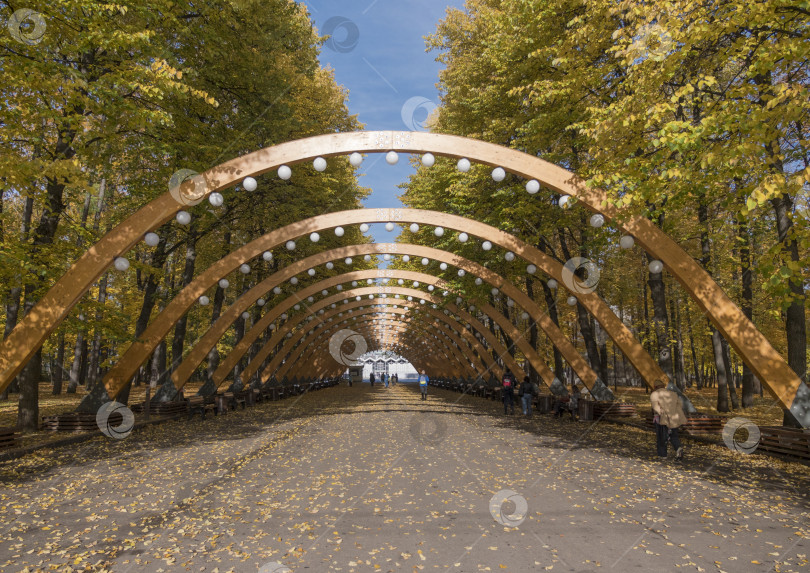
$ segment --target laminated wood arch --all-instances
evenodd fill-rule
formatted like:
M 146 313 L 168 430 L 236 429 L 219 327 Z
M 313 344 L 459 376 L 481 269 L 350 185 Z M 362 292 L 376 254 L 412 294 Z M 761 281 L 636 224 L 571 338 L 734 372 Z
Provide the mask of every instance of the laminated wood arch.
M 491 355 L 483 346 L 478 339 L 452 317 L 444 314 L 429 306 L 420 308 L 437 320 L 434 324 L 440 329 L 451 332 L 450 338 L 455 341 L 470 359 L 477 370 L 476 374 L 480 377 L 483 373 L 490 372 L 497 377 L 501 376 L 503 372 L 499 364 L 493 360 Z M 335 328 L 334 326 L 328 326 L 319 330 L 309 344 L 317 344 L 320 338 Z M 393 300 L 398 307 L 417 308 L 421 306 L 416 302 L 404 300 Z M 315 360 L 319 360 L 323 354 L 313 353 Z M 379 312 L 386 313 L 390 312 L 389 308 L 384 308 Z M 470 352 L 465 352 L 466 347 Z M 354 303 L 360 305 L 359 301 Z
M 411 317 L 405 308 L 391 308 L 371 309 L 365 308 L 338 322 L 319 329 L 313 334 L 304 339 L 298 347 L 305 351 L 320 338 L 340 327 L 355 329 L 355 325 L 365 325 L 378 319 L 379 313 L 384 313 L 387 319 L 394 322 L 384 328 L 397 330 L 411 326 L 421 326 L 434 328 L 455 345 L 449 345 L 450 350 L 457 354 L 456 350 L 463 356 L 462 361 L 468 371 L 468 375 L 479 376 L 487 372 L 494 371 L 497 366 L 489 355 L 476 354 L 476 350 L 484 351 L 479 342 L 462 328 L 462 333 L 457 333 L 454 329 L 459 324 L 434 309 L 430 309 L 431 317 L 437 320 L 431 323 Z M 327 356 L 328 352 L 323 349 L 311 352 L 314 360 Z M 415 308 L 420 305 L 405 300 L 399 307 Z M 462 334 L 465 333 L 479 344 L 472 346 Z M 440 338 L 438 343 L 446 345 L 445 341 Z M 388 319 L 389 313 L 397 317 Z M 308 344 L 304 344 L 309 338 L 313 340 Z M 290 369 L 299 369 L 294 364 Z M 297 363 L 303 367 L 303 362 Z
M 639 216 L 620 217 L 620 211 L 609 204 L 604 191 L 587 187 L 585 182 L 569 171 L 522 152 L 487 142 L 451 135 L 414 132 L 381 131 L 327 134 L 272 146 L 226 162 L 203 173 L 196 180 L 181 185 L 181 193 L 186 198 L 199 199 L 211 192 L 228 188 L 244 178 L 268 172 L 283 164 L 294 164 L 320 156 L 329 157 L 356 152 L 386 152 L 390 150 L 411 153 L 428 152 L 454 158 L 462 157 L 491 166 L 499 166 L 516 175 L 535 180 L 556 191 L 576 197 L 586 208 L 603 214 L 635 239 L 648 252 L 661 261 L 692 297 L 769 391 L 805 427 L 810 426 L 810 390 L 765 338 L 694 259 L 647 219 Z M 183 207 L 167 192 L 141 208 L 91 247 L 40 300 L 0 345 L 0 391 L 6 387 L 94 282 L 112 263 L 114 258 L 127 252 L 149 231 L 169 220 Z M 502 232 L 495 239 L 465 227 L 466 232 L 483 237 L 536 264 L 537 250 Z M 410 215 L 410 210 L 380 210 L 384 216 L 361 222 L 385 222 Z M 299 235 L 316 230 L 302 223 Z M 421 221 L 427 224 L 447 226 L 443 220 Z M 108 393 L 116 388 L 116 383 L 107 383 Z M 349 219 L 332 224 L 350 224 Z
M 301 317 L 292 317 L 289 322 L 280 328 L 257 353 L 242 373 L 245 379 L 251 379 L 259 367 L 273 350 L 280 344 L 286 344 L 286 334 L 300 323 Z M 485 360 L 489 358 L 480 343 L 453 319 L 429 307 L 423 310 L 431 314 L 438 320 L 445 323 L 450 327 L 456 327 L 464 332 L 463 337 L 473 344 L 473 347 Z M 322 308 L 332 304 L 336 304 L 348 296 L 365 296 L 378 293 L 376 287 L 362 287 L 337 295 L 333 295 L 312 306 L 312 311 L 317 312 Z M 219 388 L 240 358 L 232 351 L 227 358 L 230 361 L 227 365 L 223 362 L 213 376 L 213 383 Z M 341 311 L 347 311 L 373 304 L 366 300 L 351 301 L 346 305 L 332 311 L 332 314 L 324 314 L 324 319 L 328 319 Z M 392 305 L 416 308 L 419 304 L 410 301 L 393 299 Z M 287 353 L 282 346 L 277 354 L 283 358 Z M 262 379 L 266 380 L 271 377 L 272 372 L 266 372 Z M 495 372 L 500 373 L 500 368 L 494 363 Z M 501 349 L 505 352 L 504 348 L 498 343 Z M 263 325 L 258 327 L 263 331 Z M 375 312 L 381 312 L 378 308 Z
M 474 377 L 484 372 L 485 368 L 463 344 L 460 338 L 441 325 L 441 321 L 429 325 L 440 331 L 443 336 L 456 344 L 447 344 L 446 340 L 439 338 L 442 352 L 460 366 L 461 372 L 454 372 L 454 375 L 463 375 L 467 377 Z M 306 342 L 308 338 L 313 338 L 317 335 L 322 336 L 325 332 L 329 332 L 341 325 L 354 330 L 354 319 L 358 319 L 358 324 L 367 324 L 375 320 L 374 316 L 380 313 L 379 309 L 365 308 L 361 311 L 353 313 L 351 317 L 346 317 L 331 328 L 318 329 L 317 333 L 309 334 L 302 332 L 301 342 L 296 348 L 290 349 L 289 357 L 283 366 L 279 366 L 277 378 L 283 377 L 290 369 L 299 364 L 298 360 L 302 352 L 309 346 Z M 389 314 L 399 315 L 395 323 L 397 329 L 419 324 L 414 318 L 410 318 L 407 309 L 391 308 L 384 311 Z M 326 348 L 320 347 L 314 352 L 310 353 L 313 358 L 328 357 L 334 359 L 329 353 L 329 341 L 325 340 L 324 344 Z M 279 355 L 285 354 L 282 350 Z M 269 373 L 266 368 L 265 374 Z
M 290 342 L 285 336 L 299 325 L 302 317 L 294 316 L 274 333 L 270 339 L 258 352 L 247 366 L 243 372 L 244 379 L 251 379 L 256 371 L 266 358 L 279 344 L 286 345 Z M 353 297 L 358 296 L 364 297 L 373 294 L 378 294 L 379 290 L 375 287 L 358 287 L 315 303 L 312 307 L 313 312 L 317 312 L 322 308 L 339 302 L 349 296 Z M 213 379 L 215 386 L 219 387 L 223 382 L 238 360 L 232 352 L 229 356 L 230 362 L 226 366 L 224 362 L 214 374 Z M 327 320 L 337 314 L 372 304 L 376 305 L 380 302 L 371 303 L 367 300 L 351 301 L 349 303 L 324 314 L 323 319 Z M 457 329 L 463 331 L 463 327 L 452 318 L 429 307 L 421 308 L 437 320 Z M 265 369 L 262 375 L 262 381 L 268 380 L 278 364 L 289 352 L 283 345 L 270 364 Z M 392 299 L 388 304 L 413 308 L 421 306 L 417 303 L 405 300 Z M 478 341 L 466 331 L 463 338 L 475 340 L 473 346 L 482 356 L 486 356 L 486 352 Z M 426 293 L 410 289 L 400 289 L 395 293 L 421 296 Z M 507 354 L 506 349 L 493 336 L 490 343 L 503 353 Z M 479 322 L 475 321 L 481 329 L 486 330 Z M 384 312 L 390 312 L 397 309 L 389 309 Z M 379 308 L 372 311 L 379 313 Z M 368 273 L 373 271 L 360 271 Z
M 379 271 L 369 270 L 350 273 L 330 278 L 310 286 L 270 309 L 244 336 L 221 363 L 213 375 L 214 384 L 219 385 L 254 342 L 275 319 L 294 305 L 309 296 L 331 286 L 352 280 L 365 280 L 379 277 Z M 175 372 L 173 378 L 176 387 L 180 388 L 213 346 L 218 338 L 205 341 L 201 340 Z M 401 270 L 385 271 L 401 278 L 436 286 L 441 289 L 450 287 L 442 280 L 427 274 Z M 568 342 L 574 354 L 573 367 L 589 389 L 593 388 L 597 378 L 595 374 L 583 360 L 574 361 L 579 355 Z M 499 310 L 485 304 L 479 307 L 494 319 L 496 314 L 500 325 L 505 329 L 514 328 Z M 537 357 L 532 363 L 548 385 L 554 381 L 554 373 Z M 326 305 L 336 304 L 348 296 L 357 296 L 351 291 L 331 296 L 324 305 L 322 300 L 310 307 L 316 312 Z M 371 287 L 371 291 L 365 290 L 361 296 L 377 293 L 404 294 L 393 287 Z M 526 356 L 536 356 L 536 353 L 521 336 L 517 337 L 518 345 Z M 406 296 L 417 296 L 424 299 L 429 293 L 411 289 Z M 292 326 L 285 325 L 283 332 L 287 333 Z M 228 325 L 224 323 L 219 331 L 224 332 Z M 437 298 L 432 300 L 437 303 L 442 301 Z M 476 319 L 474 324 L 481 324 Z M 183 367 L 187 361 L 189 366 Z M 275 344 L 267 346 L 274 348 Z
M 336 363 L 327 364 L 324 356 L 319 356 L 311 362 L 304 363 L 298 362 L 285 373 L 279 368 L 279 375 L 273 378 L 280 379 L 286 377 L 290 379 L 297 378 L 301 379 L 316 378 L 336 368 Z M 431 371 L 434 377 L 445 377 L 458 378 L 467 376 L 463 373 L 452 371 L 447 368 L 448 364 L 439 357 L 434 355 L 434 365 L 425 369 Z M 411 346 L 418 349 L 418 339 L 410 338 L 405 326 L 396 326 L 397 344 Z M 358 327 L 354 332 L 370 337 L 373 341 L 374 330 L 372 326 L 366 324 Z M 384 345 L 374 342 L 369 345 L 369 351 L 384 349 Z M 414 368 L 420 369 L 417 361 L 413 361 Z
M 450 304 L 445 304 L 446 308 L 458 315 L 464 320 L 468 322 L 484 336 L 490 346 L 496 349 L 501 359 L 515 372 L 521 371 L 520 366 L 492 333 L 473 316 Z M 548 367 L 536 353 L 526 344 L 526 354 L 527 358 L 541 375 L 544 382 L 550 387 L 553 383 L 553 374 Z M 390 287 L 390 294 L 398 294 L 402 296 L 409 296 L 432 303 L 438 304 L 442 302 L 441 297 L 410 288 L 396 286 Z M 270 378 L 275 367 L 274 362 L 286 355 L 283 347 L 270 364 L 263 370 L 261 378 L 263 382 Z M 496 316 L 489 316 L 504 329 L 514 328 L 503 315 L 493 312 Z M 377 288 L 363 289 L 357 288 L 357 292 L 363 292 L 362 296 L 379 292 Z M 425 280 L 436 279 L 430 276 L 419 273 L 412 273 L 416 277 L 420 277 Z M 272 339 L 265 346 L 272 348 L 276 347 Z M 281 327 L 276 336 L 285 334 L 284 327 Z M 285 343 L 280 336 L 276 343 L 281 342 Z M 517 334 L 516 328 L 513 332 Z
M 304 339 L 290 355 L 294 362 L 287 371 L 289 375 L 296 376 L 307 370 L 313 370 L 317 372 L 330 368 L 329 358 L 334 358 L 328 355 L 328 340 L 316 340 L 318 336 L 322 337 L 334 329 L 326 329 L 317 336 L 308 336 L 313 340 Z M 432 326 L 443 335 L 436 338 L 439 344 L 445 344 L 441 337 L 443 336 L 454 342 L 457 346 L 450 345 L 450 350 L 461 357 L 461 362 L 467 366 L 460 375 L 466 378 L 475 378 L 485 375 L 491 368 L 484 367 L 480 360 L 465 347 L 462 340 L 448 328 L 439 323 Z M 375 327 L 368 324 L 374 321 L 367 316 L 356 322 L 350 320 L 345 320 L 339 323 L 341 328 L 350 328 L 358 332 L 369 332 L 376 333 Z M 387 332 L 398 332 L 416 335 L 408 328 L 415 324 L 413 319 L 404 318 L 385 328 L 392 329 Z M 316 349 L 311 354 L 313 360 L 305 362 L 294 358 L 314 345 Z
M 435 349 L 434 356 L 443 369 L 442 375 L 457 377 L 468 377 L 474 372 L 461 352 L 442 340 Z M 298 376 L 293 370 L 300 368 L 302 377 L 317 376 L 321 371 L 316 364 L 316 358 L 330 361 L 334 364 L 340 364 L 330 356 L 327 360 L 328 350 L 305 364 L 298 360 L 300 345 L 293 349 L 288 358 L 281 364 L 276 363 L 278 369 L 268 379 L 273 378 L 280 379 Z M 355 327 L 351 326 L 352 330 L 362 335 L 369 340 L 369 350 L 380 349 L 386 346 L 375 338 L 376 329 L 371 322 L 371 318 L 367 317 Z M 406 321 L 392 327 L 392 332 L 402 336 L 401 340 L 410 340 L 413 345 L 418 344 L 418 340 L 407 328 Z
M 178 387 L 189 377 L 231 325 L 242 313 L 274 287 L 284 283 L 297 274 L 330 261 L 352 256 L 397 251 L 402 254 L 409 254 L 448 263 L 480 277 L 487 282 L 499 288 L 532 316 L 581 379 L 591 386 L 597 377 L 570 342 L 539 306 L 521 291 L 498 275 L 478 264 L 448 252 L 423 246 L 400 244 L 366 244 L 336 248 L 303 259 L 265 279 L 238 298 L 203 335 L 172 374 L 173 381 Z M 342 282 L 333 277 L 295 292 L 297 296 L 304 299 L 343 282 L 373 278 L 393 278 L 394 271 L 370 271 L 375 274 L 348 273 Z M 237 361 L 261 332 L 254 327 L 235 347 L 231 353 Z M 150 345 L 141 349 L 140 358 L 133 359 L 131 363 L 136 370 L 154 348 Z M 265 326 L 290 307 L 285 308 L 259 323 Z M 225 372 L 232 367 L 234 361 L 226 359 L 222 367 Z M 119 373 L 119 379 L 127 379 L 135 371 Z M 634 354 L 647 356 L 652 366 L 657 367 L 648 355 L 634 351 Z M 629 338 L 634 344 L 638 344 L 630 334 Z
M 334 284 L 339 277 L 333 277 L 309 287 L 297 298 L 289 297 L 274 307 L 261 318 L 223 360 L 212 376 L 214 386 L 219 387 L 253 343 L 282 313 L 288 310 L 310 293 L 320 291 L 325 284 Z M 299 325 L 304 318 L 304 313 L 294 315 L 272 335 L 270 339 L 257 353 L 242 373 L 245 378 L 250 380 L 258 366 L 278 344 L 284 344 L 286 334 Z M 348 297 L 365 296 L 379 294 L 379 287 L 357 287 L 331 295 L 312 304 L 309 308 L 312 317 L 321 310 L 325 310 L 332 304 L 337 305 Z M 373 303 L 368 300 L 352 301 L 336 309 L 329 314 L 324 314 L 324 318 L 328 318 L 345 309 L 346 311 L 379 303 Z M 373 278 L 375 271 L 357 271 L 347 275 L 359 279 Z M 435 314 L 436 318 L 453 326 L 453 320 L 431 308 L 427 310 Z M 188 377 L 174 379 L 175 386 L 179 389 L 184 385 Z M 390 304 L 402 306 L 414 304 L 407 301 L 394 299 Z

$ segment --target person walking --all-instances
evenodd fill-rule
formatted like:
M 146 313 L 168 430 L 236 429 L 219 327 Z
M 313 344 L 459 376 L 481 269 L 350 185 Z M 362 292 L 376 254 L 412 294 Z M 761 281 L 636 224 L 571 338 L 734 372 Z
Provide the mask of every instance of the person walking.
M 514 388 L 516 384 L 516 381 L 514 376 L 509 368 L 507 368 L 502 379 L 501 395 L 504 407 L 504 414 L 507 415 L 507 409 L 509 409 L 509 414 L 514 415 Z
M 532 413 L 532 404 L 535 394 L 534 384 L 531 381 L 529 376 L 525 376 L 519 388 L 518 394 L 521 399 L 522 410 L 524 415 L 530 417 Z
M 426 374 L 425 370 L 423 369 L 418 379 L 420 389 L 421 393 L 421 400 L 427 400 L 427 390 L 428 386 L 429 378 Z
M 396 386 L 396 385 L 398 381 L 398 373 L 397 375 L 396 373 L 392 375 L 391 380 L 392 386 Z
M 657 379 L 654 384 L 654 390 L 650 396 L 651 405 L 653 412 L 653 422 L 655 426 L 657 455 L 662 459 L 666 459 L 667 455 L 668 443 L 671 442 L 676 454 L 676 459 L 683 459 L 683 448 L 679 440 L 678 429 L 687 421 L 679 396 L 674 392 L 667 389 L 663 381 Z
M 375 374 L 372 372 L 371 371 L 370 378 L 370 384 L 372 388 L 374 386 L 375 378 Z
M 389 377 L 387 374 L 383 373 L 382 376 L 382 380 L 386 389 L 387 388 L 389 387 Z

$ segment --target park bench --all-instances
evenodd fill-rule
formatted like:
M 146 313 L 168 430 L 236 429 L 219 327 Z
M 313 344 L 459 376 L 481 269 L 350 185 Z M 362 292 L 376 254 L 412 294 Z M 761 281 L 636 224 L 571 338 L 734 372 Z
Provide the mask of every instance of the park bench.
M 152 404 L 150 409 L 156 415 L 160 417 L 168 417 L 180 415 L 186 413 L 188 408 L 188 404 L 186 400 L 176 401 L 163 402 L 156 404 Z
M 43 416 L 42 429 L 48 431 L 64 431 L 73 432 L 96 431 L 100 429 L 96 418 L 96 414 L 90 413 L 67 412 L 55 415 Z M 108 420 L 108 424 L 115 427 L 120 425 L 124 420 L 120 412 L 112 412 Z
M 192 419 L 195 413 L 200 413 L 201 419 L 205 418 L 206 411 L 210 411 L 217 415 L 217 407 L 213 400 L 207 400 L 207 397 L 203 396 L 192 396 L 187 399 L 188 405 L 188 409 L 189 419 Z
M 216 414 L 224 414 L 230 409 L 229 404 L 229 400 L 225 394 L 216 394 L 211 397 L 216 407 Z
M 725 423 L 725 417 L 717 415 L 697 413 L 686 414 L 686 423 L 679 428 L 679 432 L 685 433 L 689 435 L 706 434 L 721 434 Z M 645 424 L 650 429 L 654 428 L 652 411 L 645 414 Z
M 134 403 L 128 406 L 133 413 L 136 414 L 143 413 L 145 410 L 145 401 Z
M 239 404 L 244 410 L 246 406 L 246 401 L 244 396 L 241 392 L 239 393 L 229 392 L 225 392 L 224 395 L 229 410 L 235 410 Z
M 761 434 L 760 441 L 756 451 L 779 456 L 787 456 L 801 459 L 805 461 L 810 461 L 810 430 L 777 426 L 759 426 Z
M 0 428 L 0 449 L 12 448 L 18 445 L 20 438 L 19 434 L 16 428 Z
M 637 415 L 636 405 L 628 403 L 614 402 L 599 401 L 594 403 L 593 408 L 594 406 L 593 416 L 596 421 L 604 417 L 607 418 L 624 418 L 633 417 Z
M 541 394 L 536 397 L 535 403 L 535 407 L 538 413 L 548 413 L 552 412 L 555 399 L 554 395 Z
M 252 406 L 256 403 L 255 395 L 250 387 L 240 392 L 240 394 L 244 397 L 246 406 Z

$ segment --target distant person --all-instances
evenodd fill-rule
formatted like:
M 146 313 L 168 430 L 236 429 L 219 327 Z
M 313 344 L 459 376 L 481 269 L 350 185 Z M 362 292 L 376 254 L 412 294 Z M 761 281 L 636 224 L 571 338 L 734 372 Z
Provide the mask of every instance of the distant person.
M 429 378 L 423 368 L 420 375 L 418 379 L 421 395 L 421 400 L 427 400 L 427 391 Z
M 662 459 L 666 459 L 667 455 L 668 443 L 671 442 L 674 449 L 676 459 L 683 459 L 683 448 L 679 440 L 678 429 L 687 421 L 679 396 L 674 392 L 666 389 L 664 381 L 656 380 L 654 384 L 654 390 L 650 396 L 651 405 L 654 415 L 653 420 L 656 436 L 657 455 Z
M 382 375 L 382 380 L 386 389 L 387 388 L 389 387 L 389 375 L 388 375 L 384 373 Z
M 375 378 L 375 374 L 372 372 L 370 375 L 370 384 L 372 388 L 374 386 Z
M 566 395 L 558 397 L 555 401 L 554 408 L 554 417 L 557 418 L 562 416 L 563 412 L 569 409 L 568 405 L 570 401 L 570 395 Z
M 398 380 L 398 374 L 394 373 L 396 374 L 393 374 L 391 380 L 392 386 L 394 386 L 397 384 Z
M 504 407 L 504 413 L 506 416 L 508 408 L 510 416 L 514 414 L 514 390 L 516 383 L 515 377 L 514 376 L 509 368 L 507 368 L 502 379 L 501 395 Z
M 578 404 L 581 397 L 580 389 L 577 384 L 572 384 L 571 397 L 569 403 L 569 411 L 570 411 L 572 420 L 578 419 Z
M 535 390 L 534 385 L 531 381 L 529 376 L 525 376 L 519 389 L 518 394 L 522 402 L 522 410 L 524 415 L 530 417 L 532 413 L 532 403 L 536 393 Z

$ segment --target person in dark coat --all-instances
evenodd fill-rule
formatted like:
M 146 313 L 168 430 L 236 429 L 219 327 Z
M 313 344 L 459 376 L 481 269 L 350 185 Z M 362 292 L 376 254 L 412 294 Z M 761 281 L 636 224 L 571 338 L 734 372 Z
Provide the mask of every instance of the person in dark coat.
M 501 395 L 504 407 L 504 414 L 514 414 L 514 389 L 516 385 L 516 381 L 514 376 L 509 368 L 507 368 L 503 376 L 502 381 Z M 510 412 L 506 412 L 508 408 Z

